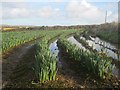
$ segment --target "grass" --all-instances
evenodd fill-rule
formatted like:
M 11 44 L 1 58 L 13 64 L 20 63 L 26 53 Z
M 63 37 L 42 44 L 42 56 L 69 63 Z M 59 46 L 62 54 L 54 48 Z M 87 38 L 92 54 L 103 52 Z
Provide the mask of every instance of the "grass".
M 118 44 L 120 40 L 119 40 L 118 36 L 118 32 L 116 31 L 110 31 L 112 32 L 108 31 L 99 31 L 97 34 L 97 36 L 101 38 L 102 39 L 107 40 L 113 43 Z
M 92 29 L 88 31 L 91 33 L 92 31 L 92 34 L 95 34 L 102 39 L 110 42 L 114 44 L 117 44 L 118 45 L 120 41 L 118 29 L 118 23 L 112 22 L 114 23 L 108 23 L 99 25 L 95 27 L 91 28 Z

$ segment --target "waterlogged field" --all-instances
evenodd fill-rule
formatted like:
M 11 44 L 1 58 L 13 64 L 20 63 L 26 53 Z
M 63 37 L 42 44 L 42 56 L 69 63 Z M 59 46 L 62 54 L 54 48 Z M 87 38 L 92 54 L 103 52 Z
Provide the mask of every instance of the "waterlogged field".
M 2 32 L 2 50 L 1 52 L 3 56 L 2 58 L 3 70 L 2 72 L 3 76 L 3 88 L 92 88 L 90 87 L 97 88 L 105 87 L 114 88 L 120 88 L 120 81 L 118 77 L 117 77 L 113 74 L 112 73 L 115 67 L 115 63 L 114 65 L 113 62 L 112 58 L 107 57 L 104 53 L 95 51 L 87 44 L 83 41 L 79 39 L 79 35 L 85 31 L 82 29 L 79 30 L 75 29 L 68 29 L 66 30 L 40 30 L 18 31 Z M 80 43 L 76 41 L 76 42 L 80 44 L 81 42 L 85 49 L 85 50 L 72 43 L 67 39 L 71 36 L 80 41 Z M 48 47 L 51 45 L 52 43 L 52 47 Z M 56 55 L 56 50 L 58 51 Z M 51 50 L 53 50 L 52 52 L 51 54 Z

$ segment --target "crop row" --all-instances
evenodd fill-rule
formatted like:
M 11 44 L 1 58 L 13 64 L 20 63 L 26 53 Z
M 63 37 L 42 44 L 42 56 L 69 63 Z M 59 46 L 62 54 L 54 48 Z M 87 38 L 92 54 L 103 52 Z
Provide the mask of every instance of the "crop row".
M 11 48 L 13 48 L 17 46 L 25 43 L 36 39 L 43 36 L 50 36 L 48 37 L 52 36 L 57 35 L 61 33 L 61 34 L 68 33 L 66 34 L 76 32 L 76 30 L 51 30 L 47 31 L 49 30 L 43 30 L 45 31 L 42 30 L 38 31 L 40 30 L 36 30 L 34 31 L 16 31 L 6 32 L 2 32 L 2 53 L 4 53 L 10 49 Z
M 33 69 L 34 69 L 36 77 L 38 78 L 36 79 L 42 83 L 46 82 L 44 81 L 55 80 L 56 73 L 57 73 L 56 59 L 52 54 L 51 56 L 50 51 L 48 47 L 48 42 L 45 40 L 44 40 L 39 43 L 37 43 L 36 53 L 35 58 L 35 64 Z
M 94 49 L 92 48 L 94 47 L 90 46 L 89 45 L 85 40 L 81 39 L 80 40 L 80 35 L 77 35 L 77 33 L 74 37 L 77 41 L 81 43 L 83 46 L 91 51 L 95 52 L 94 53 L 98 52 Z
M 15 47 L 19 45 L 30 41 L 42 36 L 41 34 L 34 31 L 32 32 L 28 31 L 24 31 L 23 33 L 23 31 L 19 32 L 18 31 L 16 32 L 6 32 L 2 33 L 2 52 L 5 52 L 9 49 Z
M 91 52 L 84 51 L 81 49 L 72 44 L 66 40 L 62 39 L 59 39 L 58 42 L 58 46 L 59 50 L 65 53 L 67 53 L 68 57 L 72 59 L 76 60 L 80 62 L 80 66 L 81 65 L 85 68 L 91 73 L 89 74 L 92 74 L 99 78 L 103 79 L 108 78 L 111 76 L 111 73 L 114 67 L 115 66 L 111 64 L 112 60 L 108 59 L 110 58 L 104 57 L 104 58 L 99 55 L 99 54 Z
M 55 32 L 57 33 L 50 33 L 44 37 L 39 41 L 39 40 L 37 41 L 36 46 L 37 47 L 36 50 L 35 60 L 34 69 L 33 67 L 37 80 L 42 83 L 43 83 L 50 80 L 51 82 L 51 80 L 55 80 L 55 79 L 57 72 L 57 68 L 56 61 L 57 61 L 55 56 L 53 55 L 55 54 L 51 54 L 49 48 L 50 41 L 55 38 L 65 38 L 65 36 L 70 34 L 74 32 L 77 32 L 75 31 L 65 31 L 63 32 L 59 32 L 61 33 Z

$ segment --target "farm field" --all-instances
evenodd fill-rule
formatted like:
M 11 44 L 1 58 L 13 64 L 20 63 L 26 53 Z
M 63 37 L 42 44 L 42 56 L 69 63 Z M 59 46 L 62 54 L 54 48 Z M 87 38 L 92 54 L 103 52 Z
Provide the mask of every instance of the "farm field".
M 120 82 L 119 77 L 119 70 L 118 72 L 115 68 L 119 69 L 118 64 L 119 60 L 115 60 L 113 61 L 112 57 L 108 57 L 104 52 L 98 53 L 100 52 L 96 51 L 91 47 L 88 44 L 86 45 L 85 41 L 79 40 L 82 35 L 84 36 L 84 33 L 87 31 L 84 29 L 68 29 L 66 30 L 42 30 L 16 31 L 2 32 L 2 52 L 1 50 L 2 58 L 2 73 L 3 75 L 2 80 L 3 80 L 2 84 L 4 88 L 77 88 L 103 88 L 101 87 L 119 88 Z M 112 73 L 116 71 L 118 74 Z M 83 47 L 79 47 L 81 46 L 79 45 L 80 43 Z M 85 49 L 83 49 L 84 46 Z M 83 42 L 78 42 L 81 41 Z
M 23 89 L 79 89 L 99 89 L 103 90 L 105 89 L 120 90 L 120 45 L 119 16 L 119 10 L 120 2 L 117 0 L 103 0 L 105 1 L 97 0 L 99 1 L 91 0 L 4 0 L 0 1 L 1 9 L 0 15 L 1 17 L 0 28 L 0 67 L 0 77 L 0 89 L 4 90 L 11 89 L 11 90 L 18 89 L 22 90 Z

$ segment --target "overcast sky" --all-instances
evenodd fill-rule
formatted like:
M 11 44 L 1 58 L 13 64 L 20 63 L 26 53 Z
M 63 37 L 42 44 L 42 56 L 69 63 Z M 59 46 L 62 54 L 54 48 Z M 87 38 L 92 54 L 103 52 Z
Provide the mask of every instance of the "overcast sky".
M 107 20 L 108 22 L 117 21 L 118 19 L 118 1 L 120 0 L 99 0 L 99 3 L 98 0 L 48 0 L 26 0 L 3 0 L 1 4 L 2 4 L 2 9 L 0 13 L 0 15 L 2 18 L 2 22 L 0 22 L 0 24 L 17 25 L 41 25 L 39 26 L 46 25 L 71 25 L 96 24 L 104 23 L 105 21 L 105 13 L 107 9 Z

